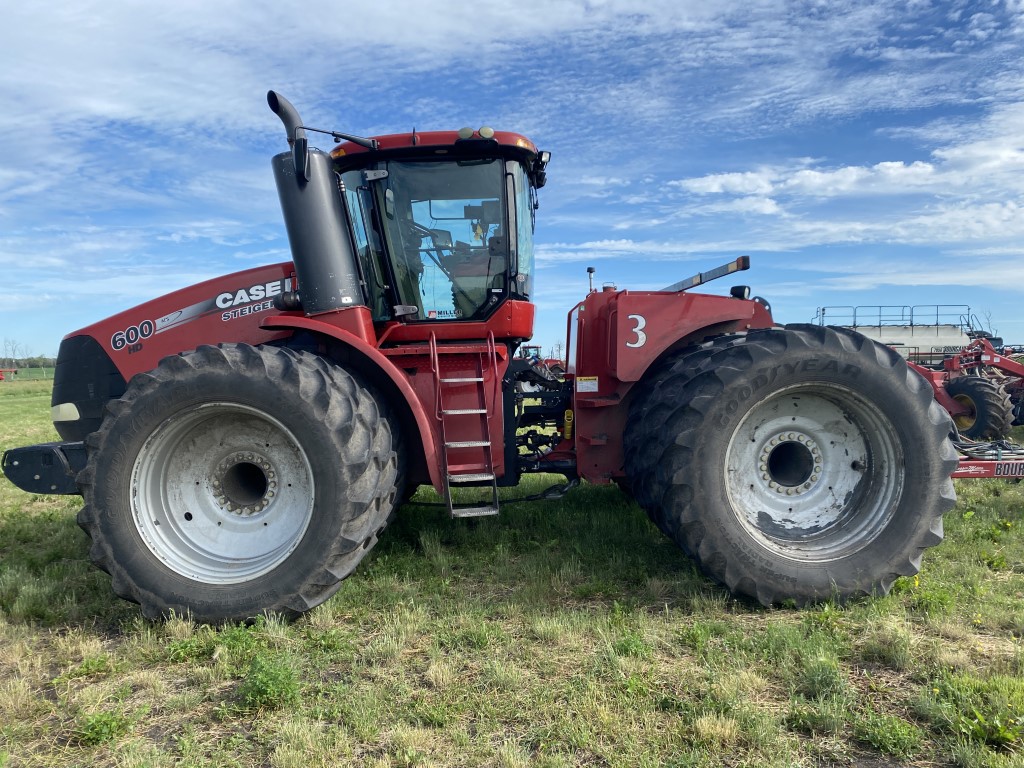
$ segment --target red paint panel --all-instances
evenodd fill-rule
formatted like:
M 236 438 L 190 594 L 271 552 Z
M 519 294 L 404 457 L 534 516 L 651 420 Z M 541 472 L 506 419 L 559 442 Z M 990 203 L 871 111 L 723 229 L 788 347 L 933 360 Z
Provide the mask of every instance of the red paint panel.
M 163 357 L 194 349 L 200 345 L 227 342 L 242 342 L 256 345 L 282 338 L 291 334 L 261 329 L 261 324 L 267 317 L 280 314 L 273 306 L 273 297 L 291 288 L 294 280 L 294 271 L 291 261 L 238 272 L 181 289 L 112 316 L 69 335 L 91 335 L 102 345 L 126 380 L 135 374 L 153 369 Z

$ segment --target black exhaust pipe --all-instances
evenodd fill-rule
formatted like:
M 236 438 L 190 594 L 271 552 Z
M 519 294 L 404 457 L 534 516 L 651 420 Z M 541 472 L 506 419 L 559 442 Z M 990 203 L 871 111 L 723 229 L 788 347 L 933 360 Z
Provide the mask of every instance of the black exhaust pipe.
M 306 134 L 301 124 L 301 120 L 294 106 L 284 97 L 271 89 L 267 95 L 268 103 L 272 111 L 279 116 L 286 128 L 288 144 L 292 145 L 296 138 L 306 138 Z
M 292 150 L 275 156 L 272 164 L 298 281 L 300 305 L 307 316 L 365 304 L 362 294 L 349 221 L 329 154 L 309 148 L 298 112 L 289 101 L 272 90 L 267 96 L 269 106 L 284 124 Z

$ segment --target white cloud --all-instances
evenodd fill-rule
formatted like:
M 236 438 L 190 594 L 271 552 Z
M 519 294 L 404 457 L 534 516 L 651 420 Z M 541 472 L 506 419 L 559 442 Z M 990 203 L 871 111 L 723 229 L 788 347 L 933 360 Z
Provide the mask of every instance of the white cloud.
M 763 172 L 744 172 L 742 173 L 725 173 L 713 174 L 699 178 L 678 180 L 669 182 L 669 187 L 676 187 L 692 193 L 704 195 L 713 194 L 737 194 L 741 195 L 770 194 L 774 188 L 770 176 Z
M 102 291 L 103 278 L 124 302 L 149 298 L 174 283 L 281 256 L 285 243 L 267 158 L 283 148 L 283 132 L 262 98 L 269 86 L 293 100 L 308 124 L 363 133 L 487 124 L 521 130 L 555 153 L 548 188 L 542 191 L 538 260 L 546 273 L 592 258 L 650 285 L 649 262 L 698 260 L 715 253 L 780 252 L 851 243 L 902 244 L 983 252 L 1009 247 L 1021 237 L 1024 202 L 1024 80 L 1019 67 L 1024 31 L 1021 3 L 956 3 L 957 22 L 948 21 L 949 6 L 932 2 L 732 0 L 710 3 L 697 0 L 524 0 L 516 5 L 456 2 L 427 8 L 411 0 L 374 4 L 356 0 L 345 7 L 317 0 L 298 8 L 264 0 L 141 6 L 122 1 L 67 0 L 58 5 L 8 4 L 0 31 L 6 69 L 0 77 L 0 138 L 6 153 L 0 176 L 0 261 L 18 270 L 15 290 L 38 295 L 59 267 L 64 291 Z

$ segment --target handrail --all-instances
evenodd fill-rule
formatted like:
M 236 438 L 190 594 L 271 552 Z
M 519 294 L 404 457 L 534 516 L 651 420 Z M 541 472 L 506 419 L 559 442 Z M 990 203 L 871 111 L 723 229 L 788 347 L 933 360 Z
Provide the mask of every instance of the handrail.
M 495 404 L 500 400 L 500 391 L 501 379 L 498 366 L 496 344 L 493 332 L 489 330 L 487 340 L 487 352 L 494 381 L 494 392 L 490 402 L 487 407 L 487 418 L 489 419 L 493 416 Z
M 816 308 L 815 319 L 819 325 L 831 324 L 853 327 L 882 327 L 887 326 L 932 327 L 944 325 L 956 326 L 963 330 L 969 330 L 975 327 L 972 323 L 977 322 L 977 317 L 971 313 L 971 308 L 967 305 L 937 305 L 845 305 L 825 306 Z
M 442 390 L 439 371 L 440 367 L 435 333 L 431 331 L 429 339 L 430 364 L 435 386 L 435 417 L 441 422 L 443 431 L 441 392 Z

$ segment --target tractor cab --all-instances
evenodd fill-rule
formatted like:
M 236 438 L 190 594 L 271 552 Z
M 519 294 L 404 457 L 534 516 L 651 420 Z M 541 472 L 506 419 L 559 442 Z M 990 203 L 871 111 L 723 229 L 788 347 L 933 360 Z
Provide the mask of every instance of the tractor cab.
M 539 153 L 526 137 L 483 128 L 476 132 L 469 130 L 386 136 L 372 140 L 376 149 L 348 142 L 331 153 L 341 183 L 347 216 L 364 287 L 364 298 L 375 322 L 398 320 L 408 323 L 431 322 L 486 321 L 506 299 L 529 301 L 534 268 L 533 237 L 536 190 L 543 185 L 547 153 Z

